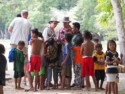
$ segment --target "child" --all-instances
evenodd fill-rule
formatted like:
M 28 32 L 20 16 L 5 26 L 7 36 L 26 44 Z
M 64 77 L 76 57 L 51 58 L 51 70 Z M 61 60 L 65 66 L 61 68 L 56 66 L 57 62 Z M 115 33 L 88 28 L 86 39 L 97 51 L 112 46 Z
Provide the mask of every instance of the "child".
M 105 55 L 106 55 L 102 50 L 102 44 L 96 44 L 95 49 L 96 49 L 96 53 L 94 54 L 95 62 L 94 66 L 96 79 L 97 81 L 97 87 L 101 89 L 102 90 L 104 90 L 104 88 L 102 88 L 105 76 Z M 100 86 L 99 84 L 99 80 L 101 80 Z
M 58 88 L 57 84 L 58 86 L 58 81 L 57 83 L 58 79 L 57 64 L 57 46 L 55 42 L 54 38 L 51 38 L 47 40 L 46 52 L 45 57 L 46 55 L 47 67 L 47 88 L 49 91 L 50 87 L 50 86 L 52 78 L 52 70 L 53 72 L 54 85 L 54 89 L 57 89 Z
M 82 55 L 80 54 L 81 44 L 83 43 L 83 39 L 84 38 L 81 37 L 77 38 L 77 39 L 75 43 L 76 45 L 72 47 L 72 50 L 75 52 L 74 57 L 74 70 L 75 76 L 75 80 L 74 80 L 76 88 L 80 89 L 82 85 L 82 81 L 81 72 L 81 67 L 82 59 Z
M 90 88 L 90 83 L 89 76 L 92 76 L 95 86 L 95 90 L 97 90 L 97 84 L 94 71 L 94 61 L 92 56 L 94 49 L 94 45 L 92 41 L 91 42 L 92 37 L 91 33 L 88 31 L 84 31 L 84 38 L 85 42 L 83 45 L 82 43 L 81 52 L 82 57 L 83 55 L 82 60 L 82 76 L 85 77 L 86 81 L 86 89 L 89 90 Z
M 72 66 L 71 53 L 71 44 L 72 34 L 68 33 L 66 33 L 65 36 L 65 42 L 63 48 L 63 62 L 61 63 L 62 67 L 62 73 L 61 71 L 62 78 L 61 89 L 64 89 L 65 80 L 67 77 L 67 89 L 70 89 L 71 80 L 72 74 L 71 70 Z
M 39 73 L 41 65 L 41 50 L 43 42 L 43 40 L 37 37 L 41 36 L 38 30 L 39 29 L 34 28 L 36 29 L 32 29 L 31 33 L 31 37 L 30 44 L 32 46 L 31 51 L 31 55 L 30 59 L 31 67 L 30 72 L 34 72 L 35 74 L 35 86 L 34 91 L 37 91 L 37 87 L 39 78 L 38 72 Z M 30 89 L 33 89 L 33 85 L 32 88 Z
M 24 89 L 20 87 L 21 79 L 24 75 L 24 62 L 25 58 L 22 50 L 23 50 L 23 49 L 25 45 L 24 41 L 19 41 L 17 48 L 15 48 L 14 55 L 15 56 L 14 61 L 14 71 L 15 85 L 15 89 L 22 90 L 20 89 Z
M 3 55 L 5 52 L 5 48 L 2 43 L 1 45 L 0 43 L 0 94 L 4 94 L 3 90 L 3 86 L 5 86 L 5 73 L 7 61 L 4 55 Z
M 113 92 L 113 94 L 118 94 L 118 86 L 116 80 L 117 82 L 118 74 L 118 65 L 120 62 L 118 58 L 118 52 L 116 50 L 116 42 L 113 40 L 109 40 L 107 46 L 106 58 L 106 62 L 105 62 L 107 66 L 106 73 L 107 81 L 106 90 L 106 94 L 111 94 L 111 88 Z

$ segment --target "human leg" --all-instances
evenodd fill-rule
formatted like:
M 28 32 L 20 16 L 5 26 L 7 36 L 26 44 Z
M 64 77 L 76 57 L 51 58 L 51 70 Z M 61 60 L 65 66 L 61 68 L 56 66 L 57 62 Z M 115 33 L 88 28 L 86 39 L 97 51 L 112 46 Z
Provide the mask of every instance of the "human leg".
M 0 85 L 0 94 L 4 94 L 3 87 L 4 86 Z
M 38 71 L 35 71 L 35 86 L 34 91 L 37 91 L 37 87 L 39 78 Z

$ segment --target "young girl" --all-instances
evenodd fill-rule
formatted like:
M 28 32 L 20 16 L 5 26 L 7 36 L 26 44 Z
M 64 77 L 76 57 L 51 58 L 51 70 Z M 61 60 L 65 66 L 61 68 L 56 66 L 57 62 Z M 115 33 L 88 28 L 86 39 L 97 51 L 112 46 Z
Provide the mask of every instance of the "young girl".
M 3 90 L 3 86 L 5 86 L 5 73 L 7 61 L 4 55 L 3 55 L 5 52 L 5 48 L 1 43 L 0 46 L 0 94 L 4 94 Z
M 118 94 L 118 87 L 117 83 L 118 75 L 118 66 L 119 62 L 118 57 L 118 52 L 116 50 L 116 42 L 113 40 L 109 40 L 107 46 L 106 58 L 106 62 L 105 62 L 107 66 L 106 73 L 107 81 L 106 90 L 106 94 L 111 94 L 111 91 L 113 91 L 113 94 Z
M 82 81 L 81 72 L 81 67 L 82 59 L 82 55 L 80 54 L 81 44 L 83 43 L 83 39 L 84 38 L 81 37 L 77 38 L 75 45 L 76 43 L 76 45 L 72 47 L 72 50 L 75 52 L 74 57 L 74 70 L 75 76 L 75 80 L 74 80 L 76 88 L 80 89 L 82 85 Z

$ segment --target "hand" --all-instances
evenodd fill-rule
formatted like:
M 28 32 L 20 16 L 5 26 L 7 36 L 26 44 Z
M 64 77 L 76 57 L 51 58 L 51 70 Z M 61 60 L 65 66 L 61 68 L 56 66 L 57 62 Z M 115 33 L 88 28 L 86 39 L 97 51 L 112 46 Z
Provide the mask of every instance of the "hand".
M 61 64 L 62 67 L 65 63 L 64 60 Z

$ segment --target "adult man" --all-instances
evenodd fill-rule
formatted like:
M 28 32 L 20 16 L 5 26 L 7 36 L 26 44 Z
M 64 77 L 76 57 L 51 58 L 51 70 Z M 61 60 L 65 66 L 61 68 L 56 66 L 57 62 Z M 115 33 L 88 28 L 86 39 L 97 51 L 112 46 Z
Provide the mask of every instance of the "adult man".
M 55 40 L 56 36 L 55 31 L 54 30 L 57 25 L 59 22 L 56 17 L 52 17 L 49 22 L 49 26 L 44 29 L 43 34 L 44 41 L 46 41 L 50 38 L 54 38 Z
M 25 42 L 25 46 L 23 50 L 25 55 L 25 59 L 24 63 L 25 63 L 24 67 L 25 69 L 28 62 L 28 36 L 32 28 L 32 26 L 30 22 L 27 18 L 28 18 L 28 11 L 26 10 L 22 10 L 21 13 L 21 17 L 16 17 L 10 24 L 9 29 L 8 27 L 8 32 L 12 33 L 11 34 L 11 36 L 10 40 L 11 40 L 10 44 L 12 48 L 16 48 L 19 41 L 24 41 Z
M 63 26 L 59 31 L 57 37 L 58 40 L 62 42 L 64 39 L 65 33 L 67 32 L 71 32 L 72 30 L 70 25 L 68 24 L 72 21 L 69 20 L 69 17 L 64 17 L 63 20 Z

